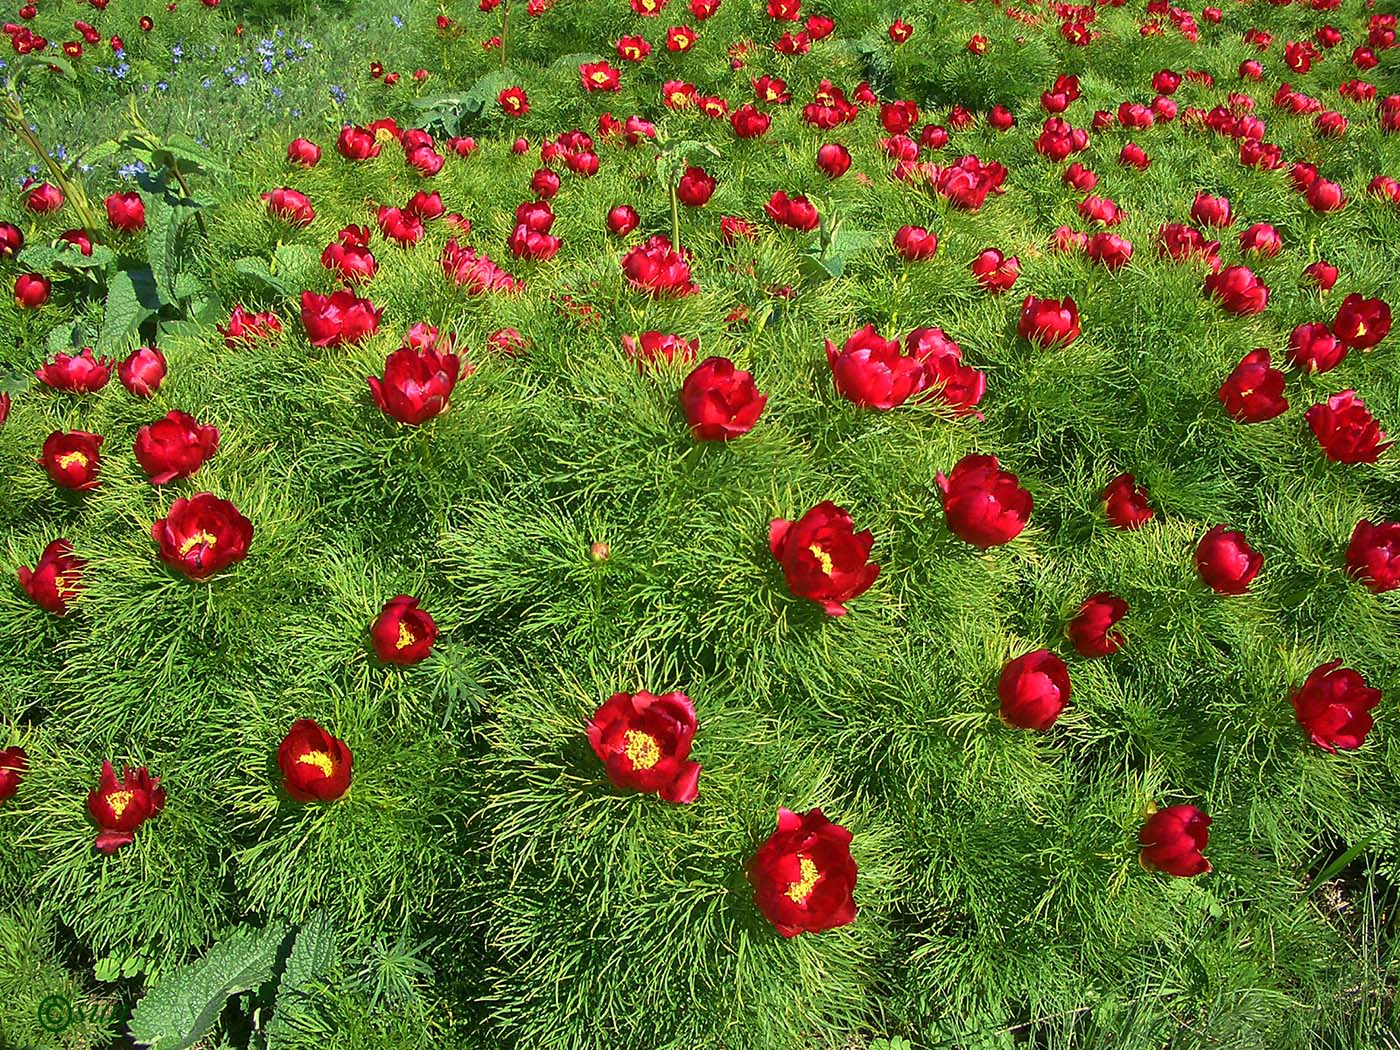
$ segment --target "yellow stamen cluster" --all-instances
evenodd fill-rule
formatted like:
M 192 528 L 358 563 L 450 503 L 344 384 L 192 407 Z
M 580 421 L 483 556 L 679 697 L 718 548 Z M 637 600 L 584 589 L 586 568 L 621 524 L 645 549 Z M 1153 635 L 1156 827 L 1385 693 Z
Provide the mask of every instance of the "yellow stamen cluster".
M 799 855 L 800 877 L 798 881 L 790 883 L 784 894 L 795 903 L 800 904 L 805 902 L 822 876 L 814 862 L 808 857 Z
M 306 764 L 315 766 L 325 777 L 330 777 L 334 771 L 334 762 L 330 755 L 323 751 L 310 751 L 298 756 L 296 760 L 298 764 Z
M 75 451 L 58 457 L 57 462 L 59 467 L 63 469 L 67 469 L 75 464 L 85 468 L 88 464 L 88 459 L 84 453 Z
M 134 792 L 127 790 L 119 790 L 110 793 L 106 796 L 106 800 L 112 811 L 115 819 L 119 821 L 124 811 L 131 802 L 134 796 Z
M 818 544 L 813 544 L 808 547 L 809 552 L 818 559 L 821 565 L 822 572 L 827 575 L 831 575 L 833 568 L 833 559 Z
M 201 531 L 191 535 L 182 542 L 179 548 L 179 553 L 182 557 L 186 555 L 196 546 L 202 544 L 211 548 L 216 545 L 217 537 L 206 531 Z
M 646 770 L 656 766 L 661 757 L 661 749 L 656 738 L 646 733 L 629 729 L 624 736 L 624 750 L 634 769 Z
M 410 630 L 405 622 L 401 621 L 399 625 L 399 630 L 398 637 L 395 644 L 397 650 L 401 650 L 415 643 L 417 640 Z

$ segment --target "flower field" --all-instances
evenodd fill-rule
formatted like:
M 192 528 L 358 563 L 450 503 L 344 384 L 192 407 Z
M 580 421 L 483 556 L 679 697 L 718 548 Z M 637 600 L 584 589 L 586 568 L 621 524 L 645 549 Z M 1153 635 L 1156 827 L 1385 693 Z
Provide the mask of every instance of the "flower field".
M 1008 0 L 505 0 L 307 5 L 266 0 L 11 0 L 0 81 L 0 1049 L 1007 1050 L 1400 1050 L 1400 461 L 1387 434 L 1400 430 L 1400 1 L 1233 0 L 1196 10 L 1150 0 L 1074 4 Z

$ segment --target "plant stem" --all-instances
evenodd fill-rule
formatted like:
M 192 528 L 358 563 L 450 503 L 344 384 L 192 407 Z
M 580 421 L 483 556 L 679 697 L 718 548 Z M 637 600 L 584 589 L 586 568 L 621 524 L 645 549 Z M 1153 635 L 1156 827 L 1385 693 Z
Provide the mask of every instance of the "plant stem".
M 501 51 L 500 69 L 504 71 L 507 60 L 506 50 L 507 46 L 508 21 L 510 6 L 509 0 L 505 0 L 502 6 L 501 39 L 500 51 Z
M 44 148 L 42 143 L 30 129 L 22 104 L 12 90 L 6 90 L 4 122 L 19 139 L 26 144 L 45 166 L 56 183 L 63 192 L 66 199 L 70 199 L 79 215 L 85 231 L 91 239 L 98 240 L 100 232 L 91 206 L 81 184 L 70 180 Z
M 673 183 L 670 188 L 670 199 L 672 226 L 672 249 L 680 252 L 680 237 L 677 186 Z
M 179 171 L 178 160 L 172 159 L 172 166 L 171 170 L 186 199 L 193 200 L 192 194 L 184 175 Z M 201 210 L 195 210 L 195 219 L 206 242 L 208 241 L 208 232 Z

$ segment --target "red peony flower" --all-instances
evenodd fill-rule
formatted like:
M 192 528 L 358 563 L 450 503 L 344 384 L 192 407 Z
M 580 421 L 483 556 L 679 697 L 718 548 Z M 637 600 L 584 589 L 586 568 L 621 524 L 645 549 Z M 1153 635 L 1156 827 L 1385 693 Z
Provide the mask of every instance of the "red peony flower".
M 615 693 L 599 708 L 587 725 L 587 735 L 593 751 L 604 764 L 610 782 L 616 787 L 657 794 L 665 801 L 686 804 L 697 798 L 700 765 L 688 759 L 697 724 L 695 709 L 690 699 L 682 691 L 658 695 L 640 690 L 636 694 Z
M 1373 718 L 1368 712 L 1379 704 L 1382 691 L 1367 686 L 1364 677 L 1355 670 L 1341 667 L 1342 661 L 1337 659 L 1314 668 L 1303 685 L 1290 696 L 1298 721 L 1315 745 L 1332 753 L 1359 748 L 1373 725 Z
M 371 639 L 379 659 L 384 662 L 405 665 L 417 663 L 429 655 L 439 630 L 430 615 L 418 607 L 418 599 L 405 595 L 399 595 L 386 602 L 371 628 Z
M 1227 529 L 1222 525 L 1214 525 L 1197 545 L 1195 560 L 1198 573 L 1203 581 L 1218 593 L 1229 595 L 1244 594 L 1262 566 L 1264 557 L 1249 546 L 1242 532 Z
M 20 566 L 16 571 L 22 589 L 37 605 L 56 616 L 65 616 L 69 610 L 67 603 L 82 590 L 81 578 L 87 567 L 87 562 L 73 554 L 69 540 L 60 538 L 48 544 L 32 571 L 28 567 Z
M 261 199 L 267 202 L 267 209 L 270 216 L 301 228 L 309 226 L 315 218 L 315 211 L 306 195 L 294 189 L 282 187 L 261 195 Z
M 330 348 L 358 343 L 376 331 L 384 309 L 376 310 L 370 300 L 357 298 L 350 290 L 340 290 L 327 296 L 305 291 L 301 295 L 301 318 L 311 346 Z
M 1284 396 L 1285 377 L 1281 371 L 1271 366 L 1270 353 L 1261 347 L 1245 356 L 1218 389 L 1218 397 L 1228 413 L 1237 421 L 1243 423 L 1257 423 L 1274 418 L 1287 410 L 1289 404 Z
M 648 366 L 656 365 L 659 361 L 689 363 L 693 361 L 698 351 L 698 340 L 687 340 L 673 333 L 664 333 L 650 329 L 636 337 L 625 333 L 620 339 L 628 358 L 636 362 L 639 372 L 645 371 Z
M 993 295 L 1004 293 L 1012 287 L 1020 274 L 1020 262 L 1017 256 L 1006 257 L 998 248 L 987 248 L 973 259 L 969 268 L 973 275 L 984 290 Z
M 1304 269 L 1300 283 L 1311 283 L 1323 292 L 1330 291 L 1338 278 L 1338 271 L 1336 267 L 1322 260 L 1317 260 Z
M 938 243 L 937 236 L 923 227 L 908 225 L 900 227 L 894 235 L 893 242 L 894 248 L 905 260 L 913 262 L 925 261 L 934 257 Z
M 1141 846 L 1140 862 L 1144 868 L 1155 869 L 1177 877 L 1191 877 L 1212 871 L 1211 866 L 1200 853 L 1207 846 L 1210 818 L 1193 805 L 1176 805 L 1152 812 L 1138 835 Z
M 512 117 L 521 117 L 527 115 L 530 109 L 528 97 L 524 89 L 518 86 L 510 86 L 502 89 L 498 94 L 497 102 L 503 112 Z
M 54 358 L 35 371 L 36 378 L 50 388 L 76 393 L 91 393 L 101 390 L 109 381 L 114 362 L 106 357 L 95 359 L 91 347 L 84 347 L 78 356 L 60 352 L 55 354 Z
M 1395 442 L 1384 442 L 1385 434 L 1380 431 L 1378 423 L 1352 389 L 1331 396 L 1325 403 L 1315 404 L 1306 411 L 1305 417 L 1326 457 L 1336 462 L 1352 464 L 1376 462 L 1380 454 L 1392 446 Z
M 305 138 L 296 138 L 288 145 L 287 156 L 289 162 L 310 168 L 317 165 L 321 157 L 320 147 Z
M 922 362 L 915 358 L 902 355 L 899 340 L 884 340 L 871 323 L 847 338 L 840 351 L 830 339 L 825 340 L 826 353 L 837 391 L 840 395 L 858 406 L 885 411 L 901 405 L 913 394 L 921 390 L 925 383 L 925 371 Z
M 273 312 L 267 311 L 250 314 L 243 307 L 241 303 L 236 303 L 226 326 L 215 326 L 217 331 L 224 336 L 226 346 L 231 349 L 237 349 L 241 343 L 251 343 L 270 339 L 282 330 L 281 322 Z
M 138 430 L 134 448 L 136 458 L 153 484 L 161 485 L 173 480 L 189 477 L 214 455 L 219 445 L 220 433 L 216 427 L 199 424 L 191 415 L 173 409 L 163 418 Z
M 685 169 L 677 185 L 677 197 L 680 202 L 690 207 L 700 207 L 709 201 L 717 185 L 716 179 L 699 166 L 690 166 Z
M 330 243 L 320 256 L 323 267 L 336 273 L 347 284 L 371 279 L 378 272 L 378 263 L 368 247 L 370 232 L 369 227 L 352 225 L 339 230 L 337 241 Z M 380 216 L 382 222 L 385 209 L 381 209 Z
M 1231 225 L 1232 219 L 1230 200 L 1223 196 L 1214 196 L 1201 192 L 1197 192 L 1190 211 L 1192 220 L 1200 225 L 1222 228 Z
M 319 802 L 331 803 L 340 799 L 350 787 L 353 755 L 347 745 L 331 735 L 312 719 L 297 719 L 278 747 L 277 762 L 283 777 L 283 788 L 293 800 L 304 803 Z
M 946 522 L 950 530 L 963 541 L 982 549 L 1006 543 L 1015 538 L 1025 527 L 1033 506 L 1032 496 L 1019 482 L 1016 475 L 1001 469 L 996 456 L 968 455 L 958 461 L 949 477 L 937 472 L 936 480 L 941 491 Z
M 754 903 L 782 936 L 790 938 L 799 934 L 820 932 L 854 922 L 857 909 L 852 895 L 858 871 L 848 848 L 853 837 L 848 830 L 827 820 L 818 807 L 802 815 L 780 807 L 777 828 L 746 866 L 747 875 L 754 888 Z
M 65 199 L 63 192 L 57 186 L 44 182 L 29 187 L 22 191 L 24 195 L 24 205 L 26 209 L 35 214 L 45 214 L 54 212 L 61 207 Z
M 1043 348 L 1068 345 L 1080 336 L 1080 321 L 1076 303 L 1071 297 L 1065 296 L 1062 300 L 1027 296 L 1023 301 L 1018 323 L 1018 335 Z
M 906 353 L 922 363 L 924 370 L 921 399 L 936 399 L 952 407 L 957 415 L 972 415 L 979 419 L 984 417 L 975 409 L 986 391 L 986 375 L 962 362 L 962 349 L 939 328 L 913 328 L 905 338 Z
M 789 588 L 794 595 L 820 603 L 828 615 L 839 616 L 848 612 L 843 603 L 861 595 L 872 585 L 879 573 L 879 566 L 867 560 L 874 541 L 870 529 L 856 535 L 849 512 L 830 501 L 824 501 L 795 521 L 776 519 L 770 522 L 769 545 L 773 556 L 782 566 Z
M 159 519 L 152 526 L 152 537 L 158 546 L 159 558 L 194 580 L 205 580 L 246 557 L 253 534 L 253 526 L 231 502 L 219 498 L 208 492 L 200 492 L 191 497 L 175 499 L 165 518 Z
M 1323 322 L 1299 324 L 1290 335 L 1287 357 L 1291 363 L 1311 373 L 1322 373 L 1331 370 L 1341 363 L 1348 351 L 1347 345 L 1341 342 Z
M 136 232 L 144 229 L 146 223 L 145 206 L 140 194 L 135 192 L 111 193 L 104 201 L 109 224 L 112 228 L 121 232 Z
M 888 28 L 888 33 L 889 37 L 894 43 L 899 44 L 908 40 L 913 32 L 912 26 L 902 20 L 897 18 Z
M 852 161 L 851 155 L 846 147 L 837 143 L 827 143 L 818 148 L 816 159 L 816 164 L 819 169 L 830 178 L 836 178 L 842 175 L 850 168 Z
M 1149 502 L 1146 490 L 1138 484 L 1131 473 L 1122 473 L 1108 483 L 1100 497 L 1104 500 L 1106 516 L 1114 527 L 1128 530 L 1139 528 L 1154 517 L 1154 511 Z
M 1083 602 L 1074 618 L 1067 623 L 1066 634 L 1080 656 L 1087 658 L 1104 657 L 1117 651 L 1126 643 L 1123 635 L 1117 632 L 1109 633 L 1110 629 L 1128 612 L 1127 602 L 1108 592 L 1101 592 L 1090 597 Z
M 620 91 L 620 71 L 605 61 L 591 63 L 582 63 L 579 67 L 579 73 L 584 89 L 588 91 Z M 641 0 L 646 3 L 651 3 L 655 0 Z
M 1240 236 L 1241 252 L 1251 252 L 1270 257 L 1277 256 L 1282 248 L 1282 240 L 1276 228 L 1267 223 L 1255 223 L 1242 232 Z
M 67 432 L 55 431 L 45 440 L 39 461 L 55 485 L 79 491 L 89 490 L 97 487 L 100 464 L 98 449 L 105 439 L 100 435 L 79 431 Z
M 12 259 L 22 250 L 25 240 L 23 233 L 19 227 L 9 222 L 0 222 L 0 259 Z
M 609 212 L 607 218 L 607 224 L 610 232 L 616 236 L 624 236 L 632 231 L 639 225 L 640 217 L 635 208 L 629 205 L 624 204 L 613 207 Z
M 366 378 L 374 400 L 385 415 L 403 424 L 417 426 L 446 411 L 460 373 L 461 359 L 453 353 L 450 340 L 440 351 L 433 340 L 433 345 L 418 347 L 406 345 L 386 356 L 382 379 L 371 376 Z
M 1049 730 L 1063 710 L 1071 694 L 1071 684 L 1067 667 L 1059 657 L 1047 649 L 1038 649 L 1011 660 L 1004 665 L 998 680 L 1001 718 L 1008 726 L 1037 731 Z
M 776 223 L 800 231 L 809 231 L 817 228 L 820 220 L 815 206 L 803 195 L 790 196 L 784 191 L 775 191 L 765 206 L 765 212 Z
M 353 126 L 346 126 L 341 129 L 337 142 L 337 151 L 345 158 L 354 161 L 362 161 L 379 156 L 381 147 L 375 132 L 363 127 Z
M 167 375 L 167 362 L 159 349 L 154 347 L 139 347 L 118 365 L 118 377 L 123 386 L 135 397 L 148 398 L 158 390 Z
M 1385 338 L 1391 327 L 1391 312 L 1387 303 L 1379 298 L 1365 299 L 1358 294 L 1352 293 L 1345 298 L 1333 322 L 1332 329 L 1338 339 L 1349 349 L 1368 351 Z
M 695 293 L 699 288 L 690 278 L 689 253 L 684 250 L 675 250 L 666 236 L 657 233 L 643 243 L 631 249 L 621 259 L 624 274 L 632 287 L 656 297 L 667 295 L 682 297 Z
M 1248 316 L 1262 312 L 1266 307 L 1270 292 L 1251 270 L 1243 266 L 1236 265 L 1226 267 L 1218 272 L 1207 275 L 1202 288 L 1202 295 L 1216 298 L 1228 313 L 1238 316 Z
M 1347 572 L 1359 580 L 1375 594 L 1400 588 L 1400 523 L 1393 522 L 1376 525 L 1367 520 L 1360 520 L 1355 526 L 1345 554 Z
M 23 309 L 36 309 L 47 303 L 51 289 L 51 283 L 49 279 L 37 273 L 24 273 L 16 278 L 14 288 L 14 298 L 17 306 Z
M 0 750 L 0 803 L 14 797 L 18 790 L 21 781 L 29 768 L 28 757 L 24 749 L 16 746 Z
M 759 394 L 751 373 L 736 369 L 732 360 L 719 356 L 707 358 L 688 375 L 680 391 L 680 400 L 688 423 L 696 440 L 705 441 L 726 441 L 747 433 L 752 429 L 767 403 L 767 395 Z
M 150 778 L 146 767 L 125 767 L 123 778 L 119 782 L 110 761 L 104 761 L 98 788 L 87 795 L 87 810 L 100 830 L 94 844 L 100 852 L 109 854 L 134 841 L 134 833 L 141 824 L 161 811 L 166 799 L 166 792 L 159 787 L 160 777 Z

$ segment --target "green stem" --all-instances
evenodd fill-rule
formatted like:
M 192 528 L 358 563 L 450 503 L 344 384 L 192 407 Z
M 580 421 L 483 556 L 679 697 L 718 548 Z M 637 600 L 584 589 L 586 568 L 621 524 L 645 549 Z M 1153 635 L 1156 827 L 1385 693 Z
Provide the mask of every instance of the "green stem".
M 64 193 L 65 198 L 72 201 L 86 232 L 92 240 L 98 240 L 100 233 L 91 205 L 81 184 L 70 180 L 44 148 L 37 136 L 30 130 L 27 118 L 19 99 L 11 90 L 6 90 L 4 123 L 35 154 L 48 170 L 54 181 Z
M 674 183 L 670 188 L 670 199 L 672 226 L 672 249 L 680 252 L 680 232 L 677 187 Z
M 505 0 L 502 6 L 502 10 L 500 58 L 500 69 L 504 72 L 507 62 L 507 57 L 506 53 L 507 43 L 508 21 L 510 6 L 509 0 Z
M 185 198 L 193 201 L 192 193 L 183 174 L 179 169 L 178 160 L 172 159 L 172 172 Z M 195 218 L 203 237 L 207 244 L 209 237 L 207 227 L 201 210 L 195 210 Z

